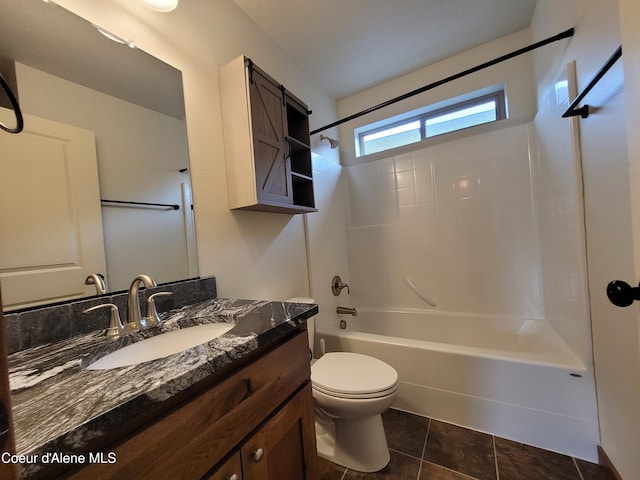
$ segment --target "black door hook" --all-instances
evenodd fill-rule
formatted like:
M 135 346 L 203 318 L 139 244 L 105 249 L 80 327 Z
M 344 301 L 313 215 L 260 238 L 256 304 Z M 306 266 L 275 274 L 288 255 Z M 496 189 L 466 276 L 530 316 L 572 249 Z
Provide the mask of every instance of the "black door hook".
M 612 280 L 607 286 L 607 295 L 610 301 L 615 305 L 621 307 L 626 307 L 631 305 L 634 300 L 640 300 L 640 287 L 632 287 L 626 282 L 619 280 Z

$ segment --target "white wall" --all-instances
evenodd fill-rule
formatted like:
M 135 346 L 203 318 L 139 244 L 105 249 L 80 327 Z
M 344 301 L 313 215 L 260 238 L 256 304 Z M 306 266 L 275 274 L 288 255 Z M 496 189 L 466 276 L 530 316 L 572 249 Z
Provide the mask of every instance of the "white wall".
M 610 280 L 619 279 L 634 283 L 637 279 L 634 263 L 638 263 L 638 248 L 634 246 L 630 192 L 638 193 L 637 176 L 630 185 L 629 161 L 637 167 L 638 153 L 626 147 L 637 142 L 637 126 L 632 121 L 638 110 L 637 82 L 637 54 L 640 41 L 636 33 L 630 33 L 624 46 L 631 54 L 606 75 L 585 101 L 598 109 L 589 118 L 580 120 L 581 147 L 584 181 L 585 217 L 594 360 L 602 447 L 624 479 L 635 479 L 640 468 L 640 459 L 637 454 L 640 443 L 640 411 L 637 406 L 640 395 L 639 327 L 637 306 L 624 309 L 610 305 L 605 295 L 605 287 Z M 620 19 L 632 30 L 637 30 L 638 8 L 633 2 L 621 1 L 622 11 L 615 0 L 570 1 L 559 3 L 552 0 L 538 0 L 531 28 L 535 36 L 543 36 L 550 32 L 574 26 L 577 31 L 564 51 L 538 52 L 534 58 L 539 103 L 547 97 L 559 72 L 569 60 L 576 60 L 579 90 L 583 89 L 621 42 Z M 623 86 L 623 76 L 628 74 L 631 81 Z M 629 102 L 629 90 L 634 96 L 634 103 Z
M 181 70 L 183 74 L 187 126 L 195 209 L 199 267 L 201 276 L 216 274 L 220 296 L 278 299 L 296 295 L 309 295 L 309 290 L 303 217 L 252 212 L 231 212 L 228 208 L 218 77 L 218 68 L 241 54 L 245 54 L 309 105 L 312 111 L 311 128 L 318 127 L 336 119 L 335 101 L 315 86 L 233 2 L 212 2 L 208 0 L 183 1 L 175 11 L 168 14 L 153 12 L 138 2 L 126 0 L 58 0 L 59 4 L 124 38 L 131 38 L 142 49 Z M 337 162 L 336 153 L 318 145 L 318 138 L 313 138 L 311 147 L 332 161 Z

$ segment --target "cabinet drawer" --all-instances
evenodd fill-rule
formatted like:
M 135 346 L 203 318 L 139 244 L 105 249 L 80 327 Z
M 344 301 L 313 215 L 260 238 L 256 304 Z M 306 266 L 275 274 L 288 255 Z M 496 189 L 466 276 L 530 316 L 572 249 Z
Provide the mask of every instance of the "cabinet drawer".
M 205 476 L 203 480 L 243 480 L 241 460 L 240 452 L 236 451 L 234 455 L 227 460 L 223 465 L 216 470 L 213 474 Z
M 272 412 L 309 379 L 308 344 L 306 331 L 302 331 L 285 343 L 256 360 L 142 431 L 110 450 L 117 454 L 117 463 L 110 465 L 90 465 L 70 477 L 75 480 L 88 478 L 92 480 L 121 478 L 186 479 L 201 478 L 234 448 Z

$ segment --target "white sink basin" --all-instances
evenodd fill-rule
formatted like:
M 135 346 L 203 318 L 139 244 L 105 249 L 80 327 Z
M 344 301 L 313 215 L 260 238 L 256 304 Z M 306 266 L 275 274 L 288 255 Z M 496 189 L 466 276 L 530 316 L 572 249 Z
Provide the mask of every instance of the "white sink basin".
M 138 364 L 144 362 L 161 358 L 177 353 L 207 342 L 222 335 L 236 325 L 232 323 L 210 323 L 181 329 L 157 335 L 119 349 L 95 361 L 85 368 L 92 370 L 108 369 Z

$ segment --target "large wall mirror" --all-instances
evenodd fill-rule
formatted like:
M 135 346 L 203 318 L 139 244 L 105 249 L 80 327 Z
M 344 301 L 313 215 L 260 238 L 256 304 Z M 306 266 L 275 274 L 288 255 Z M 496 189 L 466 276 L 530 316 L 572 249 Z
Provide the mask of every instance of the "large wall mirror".
M 160 283 L 198 276 L 195 235 L 181 72 L 135 47 L 57 5 L 39 0 L 4 1 L 0 7 L 0 71 L 15 87 L 25 118 L 25 130 L 17 135 L 4 134 L 0 139 L 0 202 L 2 206 L 0 244 L 0 276 L 4 311 L 97 294 L 94 285 L 84 283 L 89 273 L 103 274 L 109 291 L 125 290 L 136 274 L 147 273 Z M 8 109 L 0 107 L 0 116 L 11 115 Z

